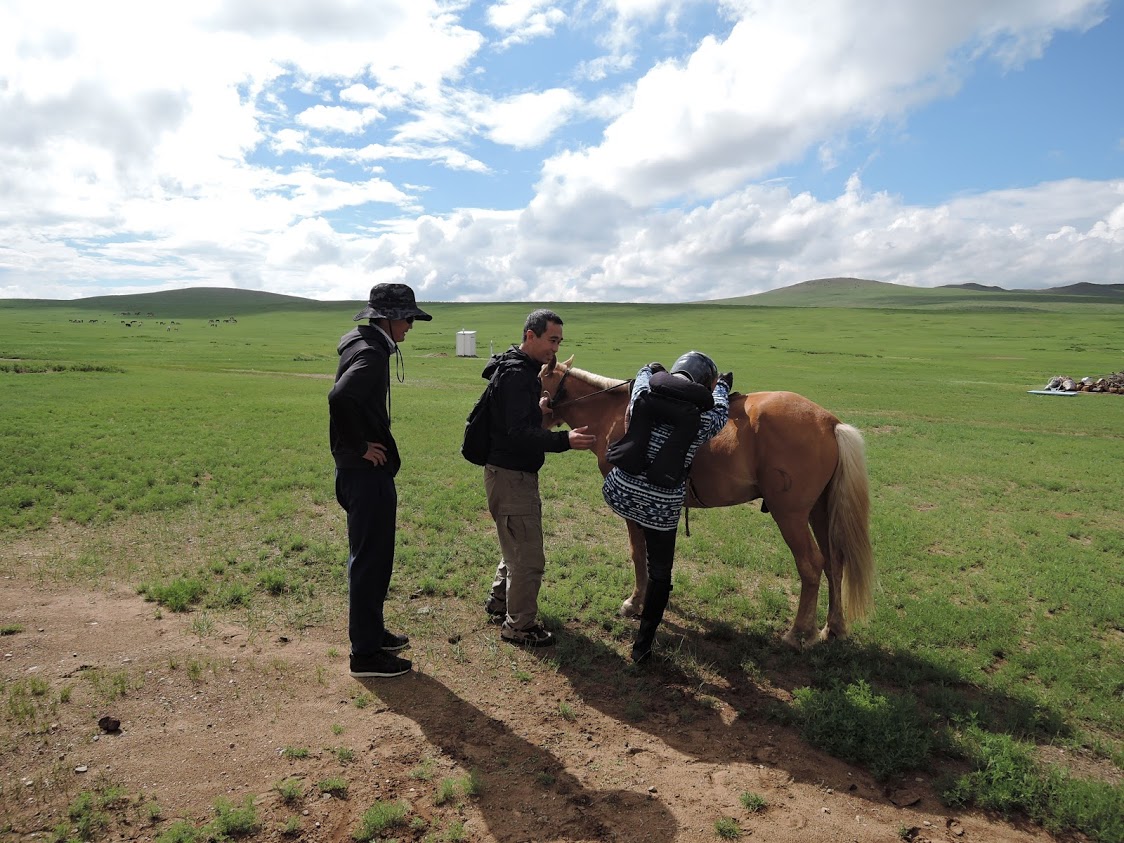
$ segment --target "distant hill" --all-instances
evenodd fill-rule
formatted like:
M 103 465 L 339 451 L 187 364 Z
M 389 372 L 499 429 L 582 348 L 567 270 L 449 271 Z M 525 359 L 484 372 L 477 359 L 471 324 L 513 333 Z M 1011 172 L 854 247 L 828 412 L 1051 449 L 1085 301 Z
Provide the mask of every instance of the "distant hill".
M 1069 304 L 1124 304 L 1124 284 L 1102 284 L 1082 283 L 1039 290 L 1008 289 L 971 282 L 930 288 L 914 287 L 851 277 L 816 279 L 761 293 L 709 302 L 714 304 L 782 307 L 837 307 L 935 309 L 987 309 L 1040 309 Z
M 1124 283 L 1097 284 L 1085 282 L 1041 290 L 1007 289 L 970 282 L 929 288 L 914 287 L 853 277 L 837 277 L 810 280 L 770 291 L 738 297 L 697 302 L 703 304 L 785 307 L 838 307 L 928 309 L 1046 309 L 1067 304 L 1124 304 Z M 364 301 L 324 301 L 254 290 L 208 287 L 192 288 L 140 294 L 100 296 L 71 300 L 27 299 L 0 300 L 0 309 L 43 308 L 93 311 L 103 315 L 123 314 L 169 318 L 221 318 L 258 313 L 295 311 L 308 312 L 359 312 Z
M 266 312 L 353 309 L 358 312 L 363 302 L 326 302 L 262 291 L 211 287 L 196 287 L 184 289 L 138 294 L 100 296 L 69 300 L 24 299 L 0 301 L 1 307 L 53 307 L 97 311 L 101 313 L 153 315 L 164 318 L 220 318 Z

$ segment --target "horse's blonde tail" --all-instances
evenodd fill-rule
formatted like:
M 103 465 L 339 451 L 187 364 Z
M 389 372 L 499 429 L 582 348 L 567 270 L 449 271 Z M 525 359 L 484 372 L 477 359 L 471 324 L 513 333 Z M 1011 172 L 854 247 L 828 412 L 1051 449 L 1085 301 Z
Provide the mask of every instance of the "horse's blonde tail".
M 873 608 L 874 561 L 869 532 L 870 497 L 862 434 L 853 426 L 841 423 L 834 428 L 839 450 L 839 462 L 829 486 L 828 526 L 831 554 L 843 562 L 843 597 L 844 611 L 848 620 L 858 620 L 867 616 Z

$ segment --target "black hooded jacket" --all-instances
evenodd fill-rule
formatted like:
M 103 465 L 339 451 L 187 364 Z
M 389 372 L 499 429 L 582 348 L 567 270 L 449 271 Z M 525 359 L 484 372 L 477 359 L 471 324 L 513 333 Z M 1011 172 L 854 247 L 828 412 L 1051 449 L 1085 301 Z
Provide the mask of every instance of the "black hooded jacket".
M 331 451 L 337 468 L 352 469 L 375 469 L 374 464 L 363 458 L 369 441 L 385 445 L 387 457 L 385 465 L 376 467 L 396 476 L 402 462 L 392 433 L 389 409 L 390 374 L 389 356 L 393 349 L 388 340 L 378 328 L 369 325 L 358 327 L 343 336 L 337 349 L 340 357 L 334 384 L 328 395 L 330 421 L 329 430 Z
M 545 453 L 570 450 L 568 432 L 547 430 L 542 427 L 542 413 L 539 407 L 541 388 L 539 373 L 541 366 L 516 346 L 512 346 L 508 351 L 492 357 L 481 375 L 491 381 L 495 375 L 493 399 L 490 404 L 490 448 L 487 463 L 511 470 L 537 473 L 545 461 Z

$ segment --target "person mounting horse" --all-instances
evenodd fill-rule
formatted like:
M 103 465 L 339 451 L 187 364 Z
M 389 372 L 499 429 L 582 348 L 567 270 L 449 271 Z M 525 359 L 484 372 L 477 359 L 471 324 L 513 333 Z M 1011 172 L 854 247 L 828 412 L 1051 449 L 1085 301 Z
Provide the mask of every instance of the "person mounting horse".
M 648 661 L 672 588 L 672 571 L 678 524 L 687 489 L 687 476 L 697 448 L 722 431 L 729 414 L 728 396 L 734 379 L 731 371 L 720 377 L 713 359 L 698 351 L 689 351 L 679 358 L 668 373 L 658 361 L 645 365 L 637 372 L 629 403 L 627 432 L 610 446 L 605 456 L 613 466 L 604 479 L 602 493 L 607 504 L 617 514 L 641 528 L 645 538 L 648 586 L 640 623 L 631 652 L 633 662 Z

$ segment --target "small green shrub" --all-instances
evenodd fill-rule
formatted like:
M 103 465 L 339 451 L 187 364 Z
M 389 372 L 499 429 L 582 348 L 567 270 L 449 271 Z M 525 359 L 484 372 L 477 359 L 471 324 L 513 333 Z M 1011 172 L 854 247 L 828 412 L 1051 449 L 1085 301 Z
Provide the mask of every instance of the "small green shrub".
M 300 799 L 303 795 L 303 785 L 300 779 L 291 777 L 278 782 L 275 788 L 283 801 L 286 803 L 293 803 Z
M 155 843 L 197 843 L 200 837 L 200 833 L 192 823 L 181 819 L 174 822 L 166 829 L 155 837 Z
M 335 776 L 320 781 L 317 786 L 321 793 L 326 793 L 341 799 L 347 797 L 349 785 L 343 777 Z
M 748 792 L 743 792 L 740 796 L 740 802 L 746 809 L 752 813 L 761 812 L 767 807 L 767 802 L 762 796 L 756 793 Z
M 923 723 L 913 700 L 893 694 L 876 694 L 864 680 L 856 683 L 824 690 L 801 688 L 794 691 L 794 698 L 803 736 L 810 743 L 841 759 L 863 765 L 882 781 L 896 774 L 923 766 L 928 759 L 933 742 L 932 731 Z
M 383 832 L 390 828 L 400 826 L 404 823 L 408 810 L 408 804 L 401 802 L 385 802 L 379 801 L 366 810 L 361 819 L 359 828 L 353 833 L 353 838 L 360 843 L 373 840 L 380 836 Z
M 724 839 L 738 839 L 741 835 L 741 830 L 737 822 L 733 818 L 727 817 L 722 817 L 715 821 L 714 827 L 717 835 Z
M 237 837 L 246 836 L 257 832 L 261 826 L 253 800 L 253 796 L 247 796 L 241 806 L 237 807 L 227 800 L 222 798 L 215 801 L 215 806 L 216 817 L 206 830 L 213 836 L 221 840 L 225 837 Z
M 206 592 L 206 587 L 199 579 L 182 577 L 165 584 L 142 584 L 137 590 L 146 600 L 153 601 L 175 612 L 187 612 L 192 605 L 200 601 Z

